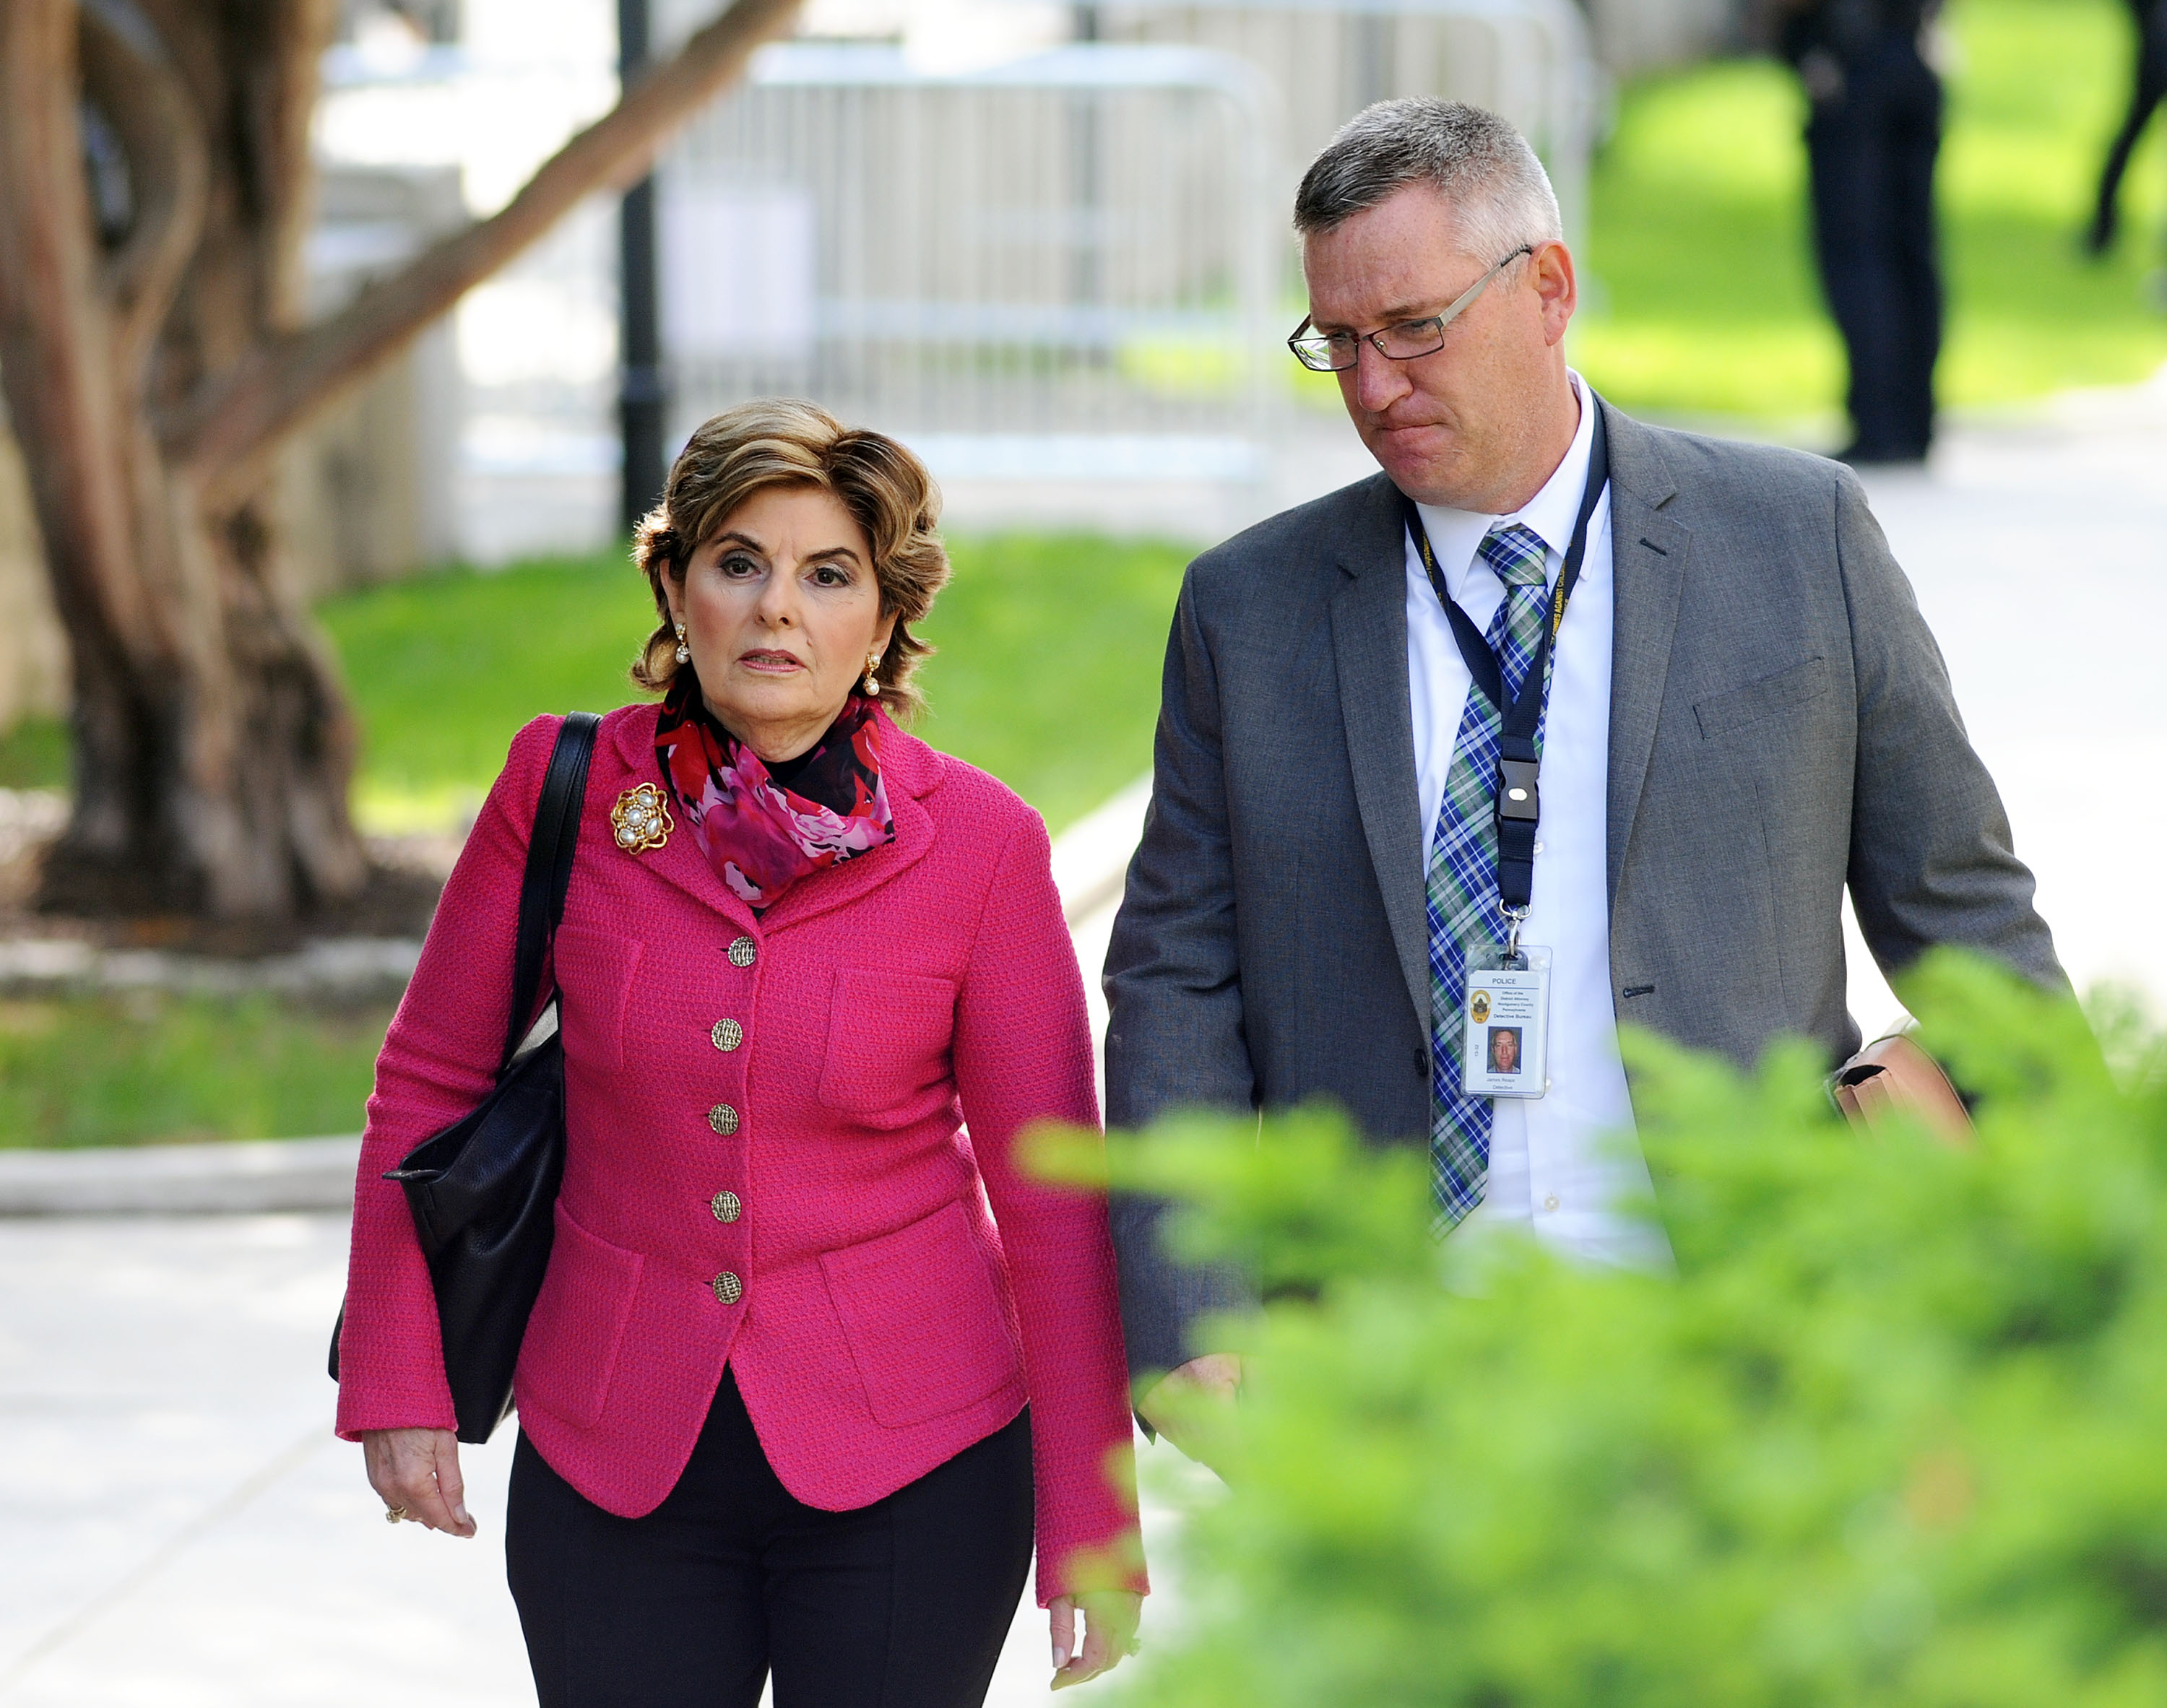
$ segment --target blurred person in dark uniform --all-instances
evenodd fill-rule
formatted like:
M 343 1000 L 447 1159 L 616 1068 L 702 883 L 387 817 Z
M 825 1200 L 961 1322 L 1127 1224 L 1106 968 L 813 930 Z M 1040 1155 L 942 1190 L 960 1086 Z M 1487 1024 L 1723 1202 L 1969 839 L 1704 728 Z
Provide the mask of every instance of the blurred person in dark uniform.
M 2095 255 L 2103 255 L 2113 244 L 2118 225 L 2117 194 L 2132 154 L 2154 111 L 2167 96 L 2167 0 L 2128 0 L 2138 34 L 2132 101 L 2124 125 L 2110 148 L 2102 169 L 2095 218 L 2086 238 L 2088 249 Z
M 1847 347 L 1852 442 L 1839 456 L 1854 464 L 1923 461 L 1931 441 L 1934 422 L 1933 373 L 1941 341 L 1942 298 L 1937 256 L 1932 181 L 1942 130 L 1942 91 L 1921 40 L 1937 7 L 1937 0 L 1783 0 L 1780 42 L 1784 56 L 1796 67 L 1813 105 L 1805 135 L 1810 165 L 1815 240 L 1825 294 Z

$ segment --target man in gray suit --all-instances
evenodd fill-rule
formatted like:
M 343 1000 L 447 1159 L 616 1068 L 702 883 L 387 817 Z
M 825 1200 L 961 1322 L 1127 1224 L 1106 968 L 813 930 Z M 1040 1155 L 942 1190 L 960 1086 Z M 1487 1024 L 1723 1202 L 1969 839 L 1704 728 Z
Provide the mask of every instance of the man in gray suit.
M 1637 1153 L 1614 1142 L 1633 1118 L 1615 1035 L 1621 1018 L 1746 1064 L 1779 1034 L 1810 1037 L 1839 1061 L 1861 1041 L 1847 1007 L 1841 906 L 1846 886 L 1876 960 L 1893 973 L 1938 943 L 1974 945 L 2046 985 L 2062 978 L 1994 786 L 1966 738 L 1941 656 L 1852 474 L 1820 457 L 1650 428 L 1599 400 L 1564 359 L 1576 288 L 1554 195 L 1532 149 L 1502 119 L 1464 105 L 1427 99 L 1384 103 L 1353 119 L 1307 171 L 1295 206 L 1311 312 L 1290 343 L 1306 365 L 1336 372 L 1349 416 L 1383 473 L 1264 522 L 1196 559 L 1184 579 L 1166 658 L 1152 801 L 1107 959 L 1109 1120 L 1134 1129 L 1169 1108 L 1272 1108 L 1329 1097 L 1373 1140 L 1429 1146 L 1438 1231 L 1464 1239 L 1507 1224 L 1594 1261 L 1660 1261 L 1661 1238 L 1617 1208 L 1647 1180 Z M 1232 1397 L 1239 1365 L 1197 1337 L 1200 1316 L 1242 1300 L 1228 1277 L 1172 1261 L 1157 1239 L 1160 1206 L 1129 1198 L 1115 1211 L 1126 1329 L 1145 1417 L 1165 1418 L 1182 1396 Z

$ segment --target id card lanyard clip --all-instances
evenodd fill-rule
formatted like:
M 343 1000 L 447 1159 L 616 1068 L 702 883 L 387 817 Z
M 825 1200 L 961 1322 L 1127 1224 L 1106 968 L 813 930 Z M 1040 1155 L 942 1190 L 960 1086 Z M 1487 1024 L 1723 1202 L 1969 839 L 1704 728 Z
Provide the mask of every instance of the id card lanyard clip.
M 1509 967 L 1518 964 L 1520 932 L 1531 907 L 1533 846 L 1539 820 L 1539 761 L 1501 755 L 1498 762 L 1495 818 L 1498 834 L 1501 900 L 1508 929 L 1505 965 Z M 1508 834 L 1517 837 L 1520 827 L 1524 827 L 1529 846 L 1525 876 L 1518 899 L 1506 891 L 1505 859 Z M 1507 824 L 1516 828 L 1508 833 Z
M 1599 404 L 1589 394 L 1582 405 L 1593 412 L 1587 480 L 1573 530 L 1525 680 L 1509 706 L 1505 700 L 1501 667 L 1482 633 L 1450 595 L 1413 500 L 1405 500 L 1407 526 L 1474 684 L 1500 712 L 1501 732 L 1493 797 L 1501 908 L 1509 927 L 1504 966 L 1519 964 L 1521 930 L 1531 907 L 1534 847 L 1540 819 L 1539 732 L 1547 695 L 1549 669 L 1555 641 L 1584 562 L 1592 518 L 1608 478 L 1606 431 Z

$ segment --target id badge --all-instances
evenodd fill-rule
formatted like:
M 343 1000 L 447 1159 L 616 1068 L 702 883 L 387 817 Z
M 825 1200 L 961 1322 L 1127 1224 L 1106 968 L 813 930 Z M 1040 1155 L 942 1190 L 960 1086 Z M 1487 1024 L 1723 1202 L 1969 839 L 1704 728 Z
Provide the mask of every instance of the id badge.
M 1546 948 L 1523 945 L 1509 965 L 1502 946 L 1485 944 L 1467 949 L 1462 1089 L 1471 1094 L 1539 1099 L 1546 1088 L 1546 1042 L 1552 952 Z

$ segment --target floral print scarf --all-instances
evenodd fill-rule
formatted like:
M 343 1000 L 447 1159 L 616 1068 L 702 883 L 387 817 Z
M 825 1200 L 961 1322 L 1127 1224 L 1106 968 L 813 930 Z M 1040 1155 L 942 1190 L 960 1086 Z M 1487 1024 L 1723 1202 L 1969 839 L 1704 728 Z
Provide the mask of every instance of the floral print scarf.
M 760 913 L 799 879 L 891 842 L 896 833 L 878 761 L 880 722 L 873 701 L 856 694 L 809 754 L 792 763 L 787 783 L 778 780 L 752 749 L 731 735 L 707 709 L 690 669 L 680 670 L 663 705 L 657 728 L 656 752 L 666 784 L 691 823 L 705 859 L 728 888 Z

